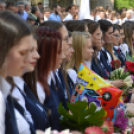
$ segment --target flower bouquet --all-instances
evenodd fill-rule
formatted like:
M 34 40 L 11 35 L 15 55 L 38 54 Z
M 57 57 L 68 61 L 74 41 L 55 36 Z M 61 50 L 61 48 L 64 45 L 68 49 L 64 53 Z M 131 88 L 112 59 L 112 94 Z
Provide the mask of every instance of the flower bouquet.
M 125 95 L 123 94 L 127 95 L 128 90 L 132 89 L 133 85 L 133 75 L 130 74 L 130 72 L 128 72 L 123 68 L 119 68 L 111 72 L 110 77 L 109 75 L 109 80 L 113 81 L 116 80 L 123 80 L 124 82 L 124 86 L 119 89 L 123 90 L 122 96 L 123 95 Z
M 127 71 L 128 71 L 132 74 L 134 74 L 134 57 L 132 57 L 128 54 L 126 52 L 126 63 L 125 61 Z
M 113 66 L 111 67 L 116 69 L 120 67 L 121 65 L 121 63 L 119 59 L 115 59 L 117 60 L 112 60 L 110 64 Z

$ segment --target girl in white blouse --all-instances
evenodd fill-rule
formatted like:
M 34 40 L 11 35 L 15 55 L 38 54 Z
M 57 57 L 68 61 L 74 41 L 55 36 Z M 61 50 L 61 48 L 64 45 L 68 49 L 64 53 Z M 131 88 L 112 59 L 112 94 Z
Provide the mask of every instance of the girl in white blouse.
M 29 125 L 27 122 L 14 107 L 11 95 L 10 96 L 12 86 L 5 80 L 8 76 L 20 76 L 22 73 L 25 66 L 28 61 L 28 56 L 31 49 L 32 33 L 31 28 L 27 25 L 25 21 L 24 21 L 16 15 L 10 12 L 6 11 L 0 13 L 0 62 L 0 88 L 5 100 L 6 104 L 6 115 L 5 113 L 4 115 L 2 111 L 0 114 L 3 114 L 0 117 L 3 117 L 3 119 L 0 119 L 0 129 L 2 133 L 3 134 L 27 134 L 31 134 Z M 3 123 L 4 119 L 5 116 L 5 126 Z M 5 106 L 2 106 L 3 108 L 2 107 L 3 111 Z

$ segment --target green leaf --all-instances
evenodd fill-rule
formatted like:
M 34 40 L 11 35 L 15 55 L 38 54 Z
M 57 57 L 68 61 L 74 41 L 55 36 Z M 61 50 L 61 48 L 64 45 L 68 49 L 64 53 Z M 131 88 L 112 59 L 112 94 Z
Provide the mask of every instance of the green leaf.
M 134 62 L 134 60 L 126 51 L 126 61 Z
M 71 114 L 65 109 L 63 107 L 61 102 L 58 108 L 58 111 L 61 116 L 60 119 L 61 124 L 64 129 L 68 128 L 72 130 L 77 130 L 83 132 L 84 132 L 85 128 L 86 128 L 90 126 L 101 126 L 103 124 L 104 120 L 100 120 L 105 116 L 105 111 L 102 107 L 100 110 L 96 111 L 96 105 L 92 103 L 90 104 L 90 108 L 87 109 L 88 105 L 88 103 L 86 102 L 78 101 L 73 105 L 69 103 L 67 103 L 67 105 L 69 109 L 70 112 L 71 110 Z

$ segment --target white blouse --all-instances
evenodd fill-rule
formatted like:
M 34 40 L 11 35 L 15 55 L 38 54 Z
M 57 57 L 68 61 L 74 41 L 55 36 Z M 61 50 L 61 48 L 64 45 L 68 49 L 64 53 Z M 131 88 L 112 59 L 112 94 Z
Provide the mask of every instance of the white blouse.
M 0 76 L 0 134 L 5 134 L 5 115 L 6 107 L 5 102 L 7 97 L 10 92 L 11 86 L 5 79 Z
M 91 61 L 84 61 L 84 63 L 91 71 Z
M 30 127 L 28 123 L 24 118 L 18 111 L 19 110 L 15 109 L 15 115 L 18 128 L 19 132 L 19 134 L 31 134 Z M 15 87 L 12 92 L 12 96 L 16 99 L 17 99 L 18 103 L 24 108 L 25 112 L 25 118 L 32 123 L 33 123 L 33 121 L 31 115 L 26 108 L 25 104 L 25 100 L 24 98 L 17 87 Z M 22 92 L 24 92 L 24 80 L 20 77 L 13 77 L 15 84 L 19 87 Z
M 30 127 L 29 125 L 18 111 L 18 110 L 14 108 L 15 115 L 16 121 L 18 126 L 19 134 L 31 134 Z M 11 88 L 11 86 L 4 78 L 0 77 L 0 89 L 2 92 L 5 98 L 5 101 L 10 92 Z M 3 132 L 1 133 L 0 134 L 5 134 L 3 133 L 5 130 L 5 115 L 6 114 L 2 115 L 5 111 L 5 105 L 2 104 L 1 106 L 2 106 L 0 114 L 0 132 Z M 3 103 L 3 99 L 1 102 Z M 3 123 L 4 121 L 4 125 Z
M 125 42 L 124 44 L 121 44 L 120 47 L 121 50 L 126 57 L 126 52 L 129 53 L 130 51 L 128 46 Z
M 67 71 L 70 77 L 74 83 L 75 85 L 77 77 L 77 72 L 73 69 L 68 69 Z
M 1 91 L 0 92 L 0 112 L 1 110 L 0 115 L 0 134 L 5 134 L 5 111 L 6 109 L 4 97 Z

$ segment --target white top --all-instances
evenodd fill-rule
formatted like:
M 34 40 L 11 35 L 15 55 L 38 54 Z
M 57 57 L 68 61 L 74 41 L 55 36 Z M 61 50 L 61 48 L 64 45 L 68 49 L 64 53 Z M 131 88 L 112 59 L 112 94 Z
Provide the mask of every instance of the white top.
M 4 78 L 0 77 L 0 134 L 5 134 L 5 111 L 6 109 L 4 96 L 6 98 L 10 90 L 10 86 L 9 85 L 9 89 L 4 87 L 8 87 L 8 84 Z
M 29 125 L 22 116 L 17 110 L 17 109 L 14 108 L 15 115 L 17 124 L 18 126 L 19 134 L 31 134 L 30 127 Z M 8 95 L 9 94 L 11 89 L 11 85 L 4 79 L 1 77 L 0 78 L 0 89 L 2 92 L 5 98 L 6 99 Z M 3 120 L 5 117 L 5 116 L 6 115 L 2 115 L 4 109 L 4 104 L 1 109 L 1 110 L 0 114 L 3 116 L 1 120 L 1 115 L 0 118 L 0 123 L 1 121 L 0 125 L 2 124 Z M 3 125 L 1 126 L 0 127 L 0 131 L 3 132 L 5 131 L 5 125 Z M 5 122 L 3 123 L 5 124 Z
M 102 50 L 106 52 L 108 57 L 108 59 L 107 63 L 110 65 L 111 65 L 112 59 L 109 53 L 102 47 Z M 100 59 L 99 57 L 101 56 L 97 57 Z M 100 53 L 99 52 L 99 54 L 100 54 Z
M 126 57 L 126 51 L 128 54 L 130 50 L 129 49 L 128 45 L 125 43 L 123 44 L 121 44 L 120 47 L 121 50 Z
M 73 69 L 68 69 L 67 71 L 70 77 L 74 83 L 75 85 L 77 77 L 77 72 Z
M 12 96 L 16 99 L 17 99 L 18 103 L 24 108 L 25 112 L 25 118 L 32 123 L 33 123 L 32 117 L 29 111 L 26 109 L 25 100 L 23 96 L 20 92 L 18 88 L 16 87 L 15 86 L 12 92 Z M 13 77 L 13 79 L 15 83 L 20 89 L 23 93 L 25 93 L 24 90 L 24 83 L 25 83 L 23 79 L 20 77 Z
M 5 134 L 5 109 L 6 111 L 5 101 L 7 97 L 10 92 L 11 88 L 11 86 L 4 78 L 0 76 L 0 111 L 1 109 L 0 116 L 0 134 Z
M 44 21 L 48 21 L 48 19 L 44 14 Z
M 84 63 L 91 71 L 91 61 L 84 61 Z
M 37 92 L 40 103 L 44 104 L 45 98 L 46 98 L 46 94 L 45 94 L 43 86 L 38 82 L 37 83 Z M 51 81 L 53 78 L 54 84 L 55 82 L 54 75 L 52 71 L 51 71 L 48 77 L 48 84 L 51 85 Z
M 45 98 L 46 98 L 46 94 L 45 93 L 42 85 L 38 82 L 37 83 L 37 92 L 40 103 L 44 104 Z M 51 84 L 52 79 L 55 85 L 56 83 L 56 81 L 54 77 L 54 73 L 55 73 L 60 83 L 61 81 L 58 75 L 58 69 L 57 69 L 53 72 L 52 70 L 50 73 L 48 77 L 48 84 L 51 85 Z
M 63 21 L 72 20 L 73 20 L 73 16 L 69 13 L 68 14 L 63 20 Z

